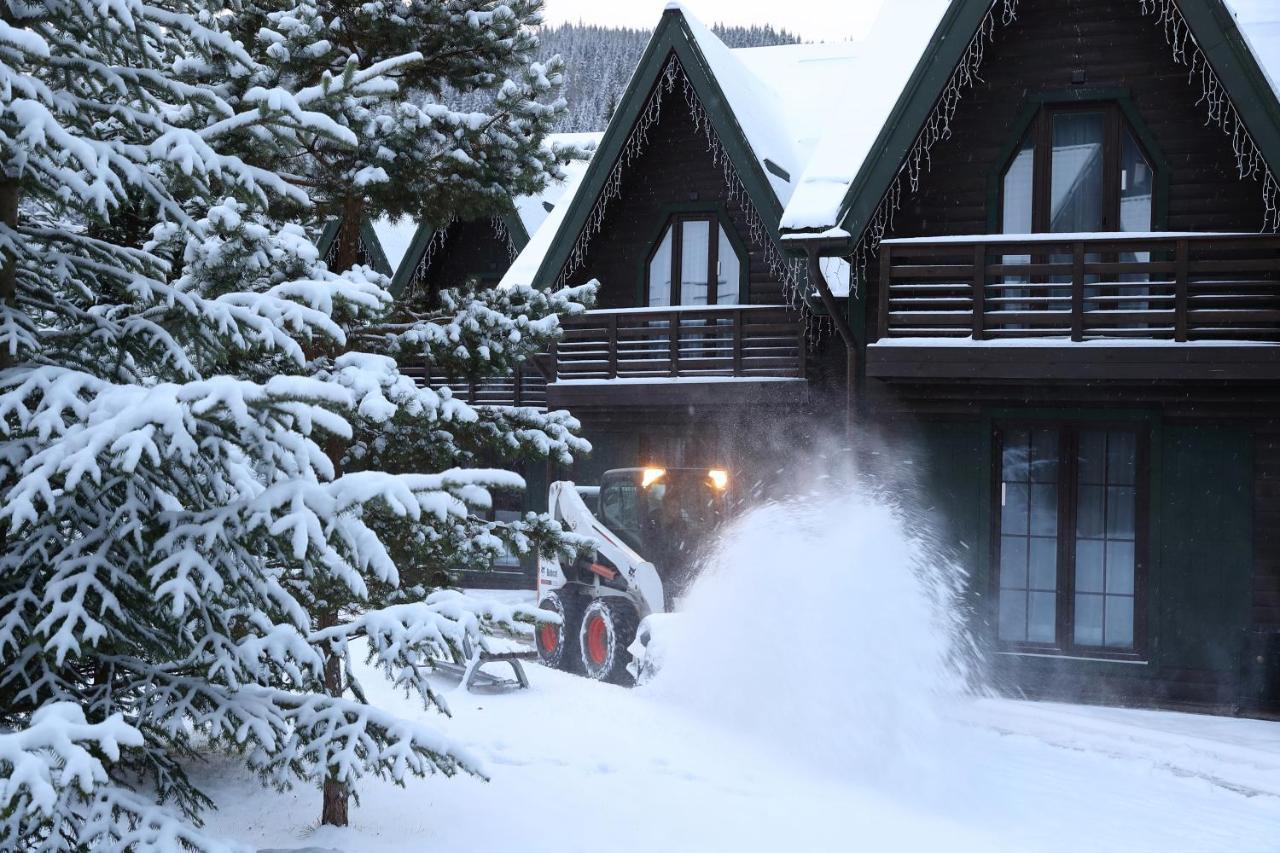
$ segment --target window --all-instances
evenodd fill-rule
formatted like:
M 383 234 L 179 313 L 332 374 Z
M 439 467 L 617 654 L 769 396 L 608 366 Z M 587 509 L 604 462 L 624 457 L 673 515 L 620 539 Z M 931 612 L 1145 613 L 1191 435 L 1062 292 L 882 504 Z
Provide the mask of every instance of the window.
M 1035 119 L 1002 174 L 1001 196 L 1002 202 L 1001 220 L 1003 233 L 1053 233 L 1115 231 L 1150 231 L 1153 226 L 1153 196 L 1154 176 L 1150 160 L 1118 106 L 1110 104 L 1045 107 Z
M 1141 475 L 1145 453 L 1140 434 L 1131 429 L 1075 426 L 1012 426 L 998 431 L 999 488 L 996 495 L 995 552 L 998 639 L 1013 647 L 1097 655 L 1134 656 L 1140 651 L 1142 612 L 1143 485 Z
M 1001 229 L 1007 234 L 1048 233 L 1144 232 L 1154 229 L 1154 174 L 1150 160 L 1119 107 L 1114 104 L 1072 105 L 1046 107 L 1040 111 L 1001 174 Z M 1004 276 L 988 295 L 993 305 L 1010 312 L 1070 310 L 1070 276 L 1038 278 Z M 1149 287 L 1144 274 L 1122 273 L 1108 286 L 1099 286 L 1098 275 L 1085 276 L 1085 311 L 1144 311 L 1148 306 Z M 1070 256 L 1004 255 L 1003 264 L 1070 263 Z M 1149 262 L 1150 254 L 1119 251 L 1106 255 L 1088 254 L 1085 261 Z M 1143 327 L 1142 321 L 1131 321 L 1128 328 Z M 1018 324 L 1005 324 L 1008 329 L 1028 328 Z
M 501 571 L 520 571 L 522 561 L 520 555 L 508 544 L 504 543 L 503 552 L 495 561 L 494 568 Z M 507 509 L 494 509 L 492 513 L 494 521 L 508 524 L 520 521 L 524 517 L 520 511 Z
M 715 216 L 706 214 L 674 216 L 664 230 L 648 261 L 645 292 L 648 306 L 733 304 L 739 302 L 743 262 L 726 229 Z

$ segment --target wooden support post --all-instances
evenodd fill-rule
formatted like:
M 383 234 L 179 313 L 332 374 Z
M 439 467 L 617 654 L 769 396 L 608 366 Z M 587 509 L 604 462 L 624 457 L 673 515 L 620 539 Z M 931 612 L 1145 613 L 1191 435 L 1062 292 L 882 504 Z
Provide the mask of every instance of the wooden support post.
M 980 243 L 974 247 L 972 282 L 972 336 L 974 340 L 983 340 L 985 336 L 985 295 L 986 273 L 986 246 Z
M 802 319 L 797 325 L 797 377 L 802 379 L 807 378 L 807 358 L 808 328 L 806 322 Z
M 668 327 L 669 337 L 669 372 L 671 377 L 677 377 L 679 373 L 679 336 L 680 330 L 679 326 L 680 318 L 679 312 L 673 311 L 669 313 L 670 318 Z
M 1175 257 L 1175 293 L 1174 316 L 1175 326 L 1174 339 L 1178 342 L 1186 342 L 1189 338 L 1189 319 L 1188 315 L 1189 299 L 1189 245 L 1187 239 L 1181 239 L 1176 242 Z
M 891 246 L 881 242 L 879 252 L 879 276 L 880 290 L 878 302 L 878 311 L 876 335 L 877 340 L 888 337 L 891 275 L 892 260 L 891 253 Z
M 737 308 L 732 315 L 732 375 L 741 376 L 743 372 L 743 340 L 745 332 L 743 311 Z
M 1071 340 L 1076 343 L 1084 340 L 1084 272 L 1085 247 L 1083 242 L 1078 241 L 1072 244 L 1072 276 L 1070 297 L 1071 315 Z
M 608 321 L 608 379 L 616 379 L 618 375 L 617 359 L 618 349 L 617 314 L 610 314 Z

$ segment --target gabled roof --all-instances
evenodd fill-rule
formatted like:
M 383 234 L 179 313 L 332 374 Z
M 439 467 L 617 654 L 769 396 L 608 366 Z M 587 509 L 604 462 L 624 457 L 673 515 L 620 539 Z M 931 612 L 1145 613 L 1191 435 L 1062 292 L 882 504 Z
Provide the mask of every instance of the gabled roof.
M 560 165 L 565 178 L 548 182 L 542 192 L 513 198 L 511 208 L 498 215 L 517 254 L 522 252 L 570 187 L 575 187 L 586 168 L 586 160 L 574 159 Z M 395 255 L 392 265 L 394 271 L 390 291 L 394 297 L 403 293 L 441 226 L 437 224 L 425 222 L 415 224 L 411 219 L 405 218 L 398 221 L 381 220 L 376 224 L 385 244 L 403 248 L 398 253 L 388 252 Z M 592 132 L 548 134 L 543 144 L 554 151 L 572 149 L 589 154 L 594 151 L 602 134 Z
M 389 262 L 378 235 L 371 222 L 366 219 L 361 222 L 360 233 L 360 241 L 369 259 L 370 264 L 377 272 L 391 277 L 394 266 Z M 327 257 L 340 229 L 341 219 L 335 218 L 326 222 L 316 243 L 321 258 Z
M 855 80 L 861 49 L 853 43 L 784 46 L 731 50 L 681 4 L 673 1 L 666 8 L 570 205 L 550 217 L 542 229 L 553 228 L 551 233 L 537 235 L 503 280 L 504 285 L 527 284 L 551 286 L 565 265 L 619 161 L 656 85 L 662 80 L 674 55 L 771 239 L 777 240 L 779 218 L 796 185 L 796 181 L 840 102 L 830 96 Z
M 1266 75 L 1273 91 L 1280 97 L 1280 4 L 1272 0 L 1226 0 L 1226 6 L 1233 13 L 1237 26 L 1262 70 Z
M 820 144 L 783 215 L 782 228 L 790 237 L 828 233 L 838 228 L 857 239 L 871 221 L 977 32 L 993 7 L 992 0 L 954 0 L 944 12 L 908 77 L 897 86 L 892 78 L 879 78 L 895 101 L 881 124 L 872 124 L 876 134 L 870 144 L 861 144 L 866 137 L 835 131 Z M 1196 41 L 1231 98 L 1266 162 L 1280 168 L 1280 103 L 1276 84 L 1280 79 L 1280 4 L 1273 0 L 1195 0 L 1177 5 Z M 860 114 L 862 120 L 874 120 L 876 109 L 863 110 L 861 95 L 845 112 Z M 1239 22 L 1231 15 L 1233 10 L 1240 14 Z

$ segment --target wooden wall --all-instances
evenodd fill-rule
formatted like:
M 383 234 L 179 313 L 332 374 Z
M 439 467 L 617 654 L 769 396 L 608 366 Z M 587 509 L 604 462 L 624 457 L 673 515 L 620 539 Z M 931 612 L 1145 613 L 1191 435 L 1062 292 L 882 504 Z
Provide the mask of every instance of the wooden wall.
M 620 196 L 610 203 L 601 231 L 592 238 L 585 264 L 571 276 L 570 283 L 579 284 L 596 277 L 602 283 L 597 306 L 603 308 L 637 307 L 644 265 L 662 226 L 674 208 L 710 210 L 725 204 L 739 239 L 751 249 L 748 265 L 749 301 L 753 304 L 783 304 L 782 285 L 769 274 L 761 245 L 752 245 L 746 218 L 739 202 L 730 202 L 721 166 L 713 163 L 704 132 L 695 129 L 679 85 L 661 103 L 661 118 L 649 132 L 648 146 L 624 173 Z
M 507 270 L 512 260 L 506 239 L 501 239 L 489 219 L 484 219 L 455 222 L 449 226 L 442 245 L 438 246 L 432 257 L 432 262 L 421 283 L 421 292 L 434 295 L 444 288 L 456 287 L 473 278 L 488 284 L 495 284 Z
M 1254 530 L 1254 570 L 1252 588 L 1252 621 L 1255 626 L 1280 629 L 1280 423 L 1273 420 L 1265 429 L 1258 432 L 1255 439 Z
M 1256 232 L 1264 223 L 1260 183 L 1238 178 L 1230 138 L 1215 126 L 1208 126 L 1198 76 L 1189 81 L 1185 67 L 1174 64 L 1162 30 L 1135 0 L 1019 0 L 1015 24 L 998 28 L 994 43 L 988 43 L 981 71 L 983 82 L 965 93 L 951 125 L 951 138 L 933 146 L 931 170 L 923 176 L 918 193 L 905 188 L 901 208 L 894 220 L 893 237 L 989 233 L 989 181 L 1006 165 L 1000 160 L 1014 141 L 1011 134 L 1029 95 L 1075 89 L 1127 89 L 1135 108 L 1154 137 L 1169 166 L 1168 217 L 1161 230 Z M 1072 87 L 1072 72 L 1084 70 L 1085 85 Z M 872 292 L 868 304 L 875 305 L 878 293 Z M 874 312 L 868 312 L 868 324 L 874 323 Z M 870 290 L 878 290 L 874 273 Z
M 994 44 L 988 46 L 981 73 L 986 83 L 965 94 L 952 126 L 952 138 L 934 147 L 932 172 L 922 181 L 920 193 L 906 196 L 894 230 L 899 236 L 986 233 L 988 177 L 1005 165 L 996 161 L 1011 143 L 1010 129 L 1029 93 L 1072 90 L 1072 71 L 1083 70 L 1088 75 L 1083 88 L 1127 89 L 1137 110 L 1156 139 L 1170 166 L 1167 230 L 1208 231 L 1256 231 L 1264 221 L 1259 183 L 1238 179 L 1230 138 L 1217 127 L 1205 126 L 1206 106 L 1196 103 L 1202 93 L 1198 76 L 1188 83 L 1187 70 L 1174 62 L 1162 31 L 1134 0 L 1019 0 L 1015 24 L 998 30 Z

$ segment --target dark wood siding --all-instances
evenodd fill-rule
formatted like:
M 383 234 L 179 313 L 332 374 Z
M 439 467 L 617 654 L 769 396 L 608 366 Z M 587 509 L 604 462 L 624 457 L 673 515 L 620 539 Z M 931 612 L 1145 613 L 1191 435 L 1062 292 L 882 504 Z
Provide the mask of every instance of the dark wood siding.
M 989 45 L 981 72 L 985 83 L 966 93 L 952 124 L 952 138 L 933 147 L 933 170 L 922 180 L 920 192 L 906 196 L 894 230 L 900 236 L 981 233 L 988 231 L 988 177 L 1001 169 L 1000 156 L 1011 143 L 1010 131 L 1029 94 L 1072 90 L 1072 72 L 1085 71 L 1087 89 L 1125 89 L 1170 165 L 1167 230 L 1204 231 L 1255 231 L 1264 223 L 1260 184 L 1238 179 L 1230 138 L 1217 127 L 1205 125 L 1206 105 L 1197 103 L 1201 94 L 1199 76 L 1189 80 L 1186 69 L 1174 63 L 1162 29 L 1132 0 L 1019 0 L 1017 22 L 997 32 L 995 44 Z
M 1084 71 L 1086 90 L 1125 90 L 1168 164 L 1167 218 L 1157 228 L 1178 231 L 1258 231 L 1265 219 L 1259 182 L 1239 179 L 1230 138 L 1215 126 L 1206 126 L 1206 106 L 1201 102 L 1200 79 L 1173 62 L 1163 29 L 1132 0 L 1019 0 L 1016 23 L 998 29 L 994 43 L 988 44 L 978 86 L 965 92 L 951 126 L 951 137 L 933 146 L 931 166 L 914 194 L 904 188 L 901 208 L 894 220 L 893 236 L 928 236 L 988 233 L 994 210 L 988 210 L 991 179 L 1006 165 L 1000 160 L 1012 143 L 1016 121 L 1030 97 L 1073 90 L 1072 72 Z M 878 291 L 874 269 L 869 290 Z M 879 292 L 872 292 L 870 304 L 875 305 Z
M 600 232 L 592 238 L 585 264 L 571 276 L 570 283 L 579 284 L 596 277 L 602 285 L 597 302 L 601 308 L 637 307 L 644 265 L 663 224 L 675 208 L 688 210 L 711 209 L 725 204 L 737 236 L 749 249 L 749 301 L 753 304 L 782 304 L 782 285 L 769 274 L 762 247 L 752 243 L 746 216 L 739 201 L 730 201 L 722 167 L 713 161 L 704 133 L 695 128 L 679 87 L 662 101 L 660 119 L 650 131 L 647 147 L 624 173 L 620 196 L 610 203 Z
M 1254 535 L 1255 550 L 1253 584 L 1253 622 L 1255 626 L 1280 629 L 1280 424 L 1272 422 L 1267 430 L 1258 432 L 1255 444 Z
M 448 227 L 443 244 L 438 246 L 432 256 L 431 264 L 422 280 L 422 293 L 434 294 L 443 288 L 455 287 L 473 279 L 494 285 L 507 270 L 512 260 L 507 241 L 499 235 L 489 219 L 454 222 Z

